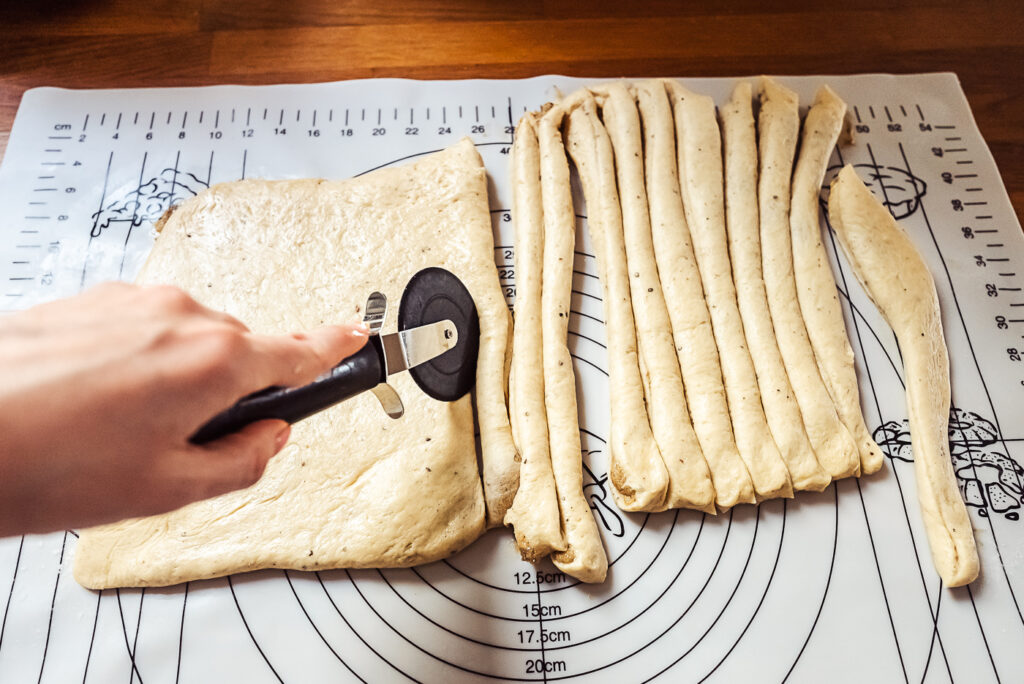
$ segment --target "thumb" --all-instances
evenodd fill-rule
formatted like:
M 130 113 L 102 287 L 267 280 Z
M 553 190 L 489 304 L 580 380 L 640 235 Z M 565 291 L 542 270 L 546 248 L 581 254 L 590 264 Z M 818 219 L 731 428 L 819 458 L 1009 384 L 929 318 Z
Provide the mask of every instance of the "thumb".
M 195 500 L 208 498 L 252 485 L 261 477 L 268 461 L 284 447 L 290 435 L 291 426 L 283 420 L 263 420 L 248 425 L 243 429 L 201 446 L 192 447 L 192 465 L 195 481 Z

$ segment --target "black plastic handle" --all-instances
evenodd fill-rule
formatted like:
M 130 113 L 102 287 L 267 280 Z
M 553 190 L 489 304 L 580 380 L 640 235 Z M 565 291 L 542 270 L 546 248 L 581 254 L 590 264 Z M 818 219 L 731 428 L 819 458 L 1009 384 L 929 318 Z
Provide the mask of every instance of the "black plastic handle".
M 382 347 L 379 337 L 374 334 L 360 351 L 344 360 L 332 369 L 330 375 L 303 386 L 292 388 L 270 387 L 245 397 L 203 425 L 190 439 L 192 443 L 203 444 L 235 432 L 256 421 L 268 419 L 279 419 L 294 423 L 374 387 L 385 380 L 385 367 Z

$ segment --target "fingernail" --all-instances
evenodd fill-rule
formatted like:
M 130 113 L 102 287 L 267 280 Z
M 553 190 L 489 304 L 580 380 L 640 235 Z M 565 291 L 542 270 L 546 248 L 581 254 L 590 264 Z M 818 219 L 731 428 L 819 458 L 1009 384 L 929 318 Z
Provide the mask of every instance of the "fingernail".
M 291 429 L 291 425 L 287 425 L 278 432 L 275 438 L 275 455 L 280 452 L 287 442 L 290 436 Z
M 368 327 L 361 323 L 354 323 L 350 331 L 350 334 L 357 337 L 366 337 L 371 333 Z

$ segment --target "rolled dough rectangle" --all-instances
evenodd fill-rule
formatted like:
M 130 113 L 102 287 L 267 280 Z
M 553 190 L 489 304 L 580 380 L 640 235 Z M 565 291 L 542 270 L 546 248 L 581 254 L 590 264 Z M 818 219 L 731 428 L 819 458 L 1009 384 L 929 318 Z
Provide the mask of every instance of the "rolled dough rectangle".
M 351 180 L 238 181 L 215 186 L 180 205 L 167 220 L 139 280 L 180 285 L 207 306 L 229 312 L 260 333 L 282 333 L 357 317 L 369 292 L 382 291 L 393 306 L 383 332 L 395 331 L 397 305 L 409 277 L 427 265 L 448 268 L 466 284 L 478 308 L 481 334 L 477 381 L 479 418 L 484 439 L 512 451 L 504 393 L 508 314 L 495 269 L 485 170 L 472 144 L 467 140 L 405 167 L 385 169 Z M 393 422 L 369 392 L 294 425 L 291 442 L 269 464 L 262 478 L 253 487 L 192 504 L 164 515 L 128 520 L 83 531 L 77 546 L 74 571 L 77 581 L 89 588 L 166 585 L 262 568 L 322 569 L 344 567 L 392 567 L 416 565 L 449 556 L 477 538 L 485 528 L 485 506 L 477 464 L 470 396 L 448 404 L 428 398 L 404 372 L 388 378 L 405 402 L 406 414 Z

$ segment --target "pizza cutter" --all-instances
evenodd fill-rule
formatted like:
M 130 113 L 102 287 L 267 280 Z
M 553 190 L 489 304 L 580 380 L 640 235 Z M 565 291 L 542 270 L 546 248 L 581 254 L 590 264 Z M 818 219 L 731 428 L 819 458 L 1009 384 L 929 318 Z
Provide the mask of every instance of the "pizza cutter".
M 250 423 L 266 419 L 279 419 L 294 423 L 366 391 L 372 391 L 390 418 L 399 419 L 404 413 L 404 406 L 397 392 L 386 381 L 389 375 L 407 370 L 420 389 L 429 396 L 439 401 L 453 401 L 465 395 L 474 385 L 479 339 L 479 321 L 472 297 L 461 281 L 446 269 L 433 267 L 419 271 L 409 281 L 402 295 L 398 313 L 398 333 L 380 334 L 388 309 L 387 297 L 378 291 L 369 295 L 362 322 L 371 330 L 369 340 L 359 352 L 347 358 L 310 384 L 292 388 L 270 387 L 243 398 L 202 426 L 190 439 L 192 443 L 203 444 L 237 431 Z

